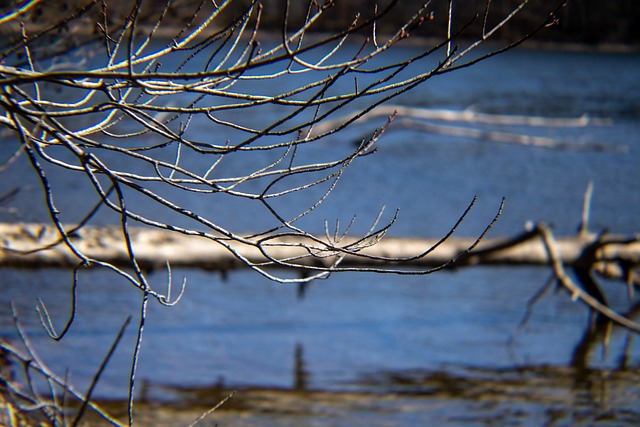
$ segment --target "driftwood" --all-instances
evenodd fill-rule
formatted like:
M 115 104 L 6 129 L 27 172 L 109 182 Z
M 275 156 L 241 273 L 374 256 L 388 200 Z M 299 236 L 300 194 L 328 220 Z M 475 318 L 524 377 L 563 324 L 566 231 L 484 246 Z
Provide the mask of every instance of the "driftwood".
M 416 119 L 477 124 L 512 126 L 549 127 L 568 127 L 572 128 L 590 126 L 607 126 L 612 124 L 611 119 L 591 117 L 584 115 L 579 117 L 557 118 L 532 116 L 488 114 L 479 112 L 472 109 L 460 110 L 432 109 L 401 106 L 385 105 L 376 107 L 359 120 L 367 120 L 378 117 L 388 117 L 395 114 L 400 117 L 410 117 Z
M 245 266 L 229 250 L 207 239 L 161 230 L 145 228 L 131 228 L 129 232 L 138 264 L 145 269 L 161 268 L 168 262 L 172 266 L 224 271 Z M 452 266 L 481 265 L 552 265 L 547 248 L 537 228 L 512 238 L 485 238 L 470 254 L 463 254 L 476 238 L 451 237 L 426 256 L 407 262 L 407 268 L 435 267 L 459 258 Z M 601 236 L 585 233 L 556 239 L 558 260 L 568 267 L 594 269 L 624 279 L 640 265 L 640 241 L 639 237 Z M 0 266 L 29 268 L 50 267 L 68 268 L 79 265 L 79 259 L 63 244 L 54 228 L 42 224 L 0 224 Z M 122 238 L 121 229 L 114 227 L 93 227 L 86 226 L 70 235 L 75 247 L 88 257 L 122 267 L 130 266 L 130 259 Z M 386 237 L 374 245 L 363 248 L 360 252 L 372 257 L 345 256 L 340 266 L 375 266 L 385 262 L 377 258 L 399 258 L 412 257 L 435 245 L 439 239 L 399 238 Z M 290 259 L 309 254 L 299 243 L 309 243 L 286 238 L 273 240 L 268 253 L 276 259 Z M 267 261 L 257 248 L 232 242 L 233 249 L 253 263 L 262 263 Z M 334 253 L 320 253 L 318 257 L 309 257 L 304 261 L 312 265 L 332 265 Z M 358 238 L 343 238 L 339 247 L 347 247 Z
M 394 117 L 393 124 L 389 129 L 410 128 L 432 134 L 475 139 L 485 141 L 523 145 L 554 149 L 598 151 L 626 151 L 628 147 L 599 143 L 589 143 L 560 140 L 556 138 L 539 136 L 504 130 L 496 130 L 496 127 L 509 127 L 516 126 L 530 128 L 580 128 L 588 126 L 610 126 L 612 121 L 605 118 L 596 118 L 585 115 L 579 117 L 557 118 L 533 116 L 486 114 L 469 109 L 459 111 L 455 110 L 435 109 L 384 105 L 375 108 L 363 115 L 345 116 L 315 124 L 310 135 L 318 135 L 349 123 L 360 124 L 376 119 Z M 441 123 L 453 123 L 453 125 L 445 125 Z M 481 127 L 475 129 L 469 125 Z

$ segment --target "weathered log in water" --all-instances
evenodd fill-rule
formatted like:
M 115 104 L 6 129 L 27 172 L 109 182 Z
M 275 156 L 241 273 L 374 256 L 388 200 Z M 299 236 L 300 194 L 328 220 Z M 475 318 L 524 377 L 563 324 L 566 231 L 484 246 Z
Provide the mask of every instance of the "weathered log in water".
M 502 115 L 481 113 L 470 109 L 460 111 L 387 105 L 377 107 L 363 115 L 344 116 L 322 121 L 313 127 L 310 135 L 318 135 L 349 123 L 360 124 L 373 120 L 395 118 L 389 129 L 410 128 L 430 134 L 467 138 L 484 141 L 515 144 L 553 149 L 626 152 L 628 147 L 599 143 L 588 143 L 560 140 L 554 138 L 534 135 L 521 131 L 512 131 L 498 130 L 495 126 L 540 127 L 550 128 L 565 127 L 579 128 L 587 126 L 606 126 L 612 124 L 609 119 L 590 117 L 586 115 L 570 118 L 559 118 L 532 116 Z M 356 144 L 369 139 L 368 133 L 354 140 Z M 480 127 L 459 126 L 462 124 L 467 124 Z M 442 123 L 454 123 L 446 126 Z
M 129 236 L 139 267 L 147 269 L 162 267 L 168 262 L 174 267 L 185 267 L 212 270 L 228 270 L 245 266 L 229 249 L 207 238 L 148 228 L 129 228 Z M 426 256 L 406 262 L 407 268 L 428 268 L 438 266 L 458 258 L 453 266 L 480 265 L 549 265 L 549 257 L 543 241 L 534 230 L 512 238 L 485 238 L 470 254 L 464 254 L 476 238 L 451 237 Z M 52 267 L 68 268 L 78 266 L 79 259 L 61 240 L 57 230 L 46 224 L 0 224 L 1 247 L 0 254 L 0 266 L 29 268 Z M 601 270 L 606 267 L 616 277 L 640 266 L 640 240 L 636 237 L 608 236 L 604 238 L 588 234 L 556 238 L 561 261 L 566 265 L 580 268 L 586 264 Z M 72 233 L 69 237 L 74 246 L 87 257 L 121 267 L 130 265 L 130 256 L 124 243 L 121 229 L 117 227 L 101 227 L 87 226 Z M 345 254 L 340 266 L 379 267 L 393 262 L 381 258 L 407 258 L 416 256 L 436 244 L 440 239 L 404 238 L 385 238 L 374 245 L 365 247 L 358 252 L 368 257 Z M 272 258 L 282 260 L 299 258 L 296 262 L 309 265 L 330 266 L 335 259 L 335 252 L 319 253 L 320 257 L 309 257 L 307 248 L 310 242 L 290 237 L 272 239 L 264 248 Z M 263 263 L 267 261 L 258 247 L 227 241 L 231 248 L 251 263 Z M 343 238 L 338 246 L 347 249 L 358 238 Z

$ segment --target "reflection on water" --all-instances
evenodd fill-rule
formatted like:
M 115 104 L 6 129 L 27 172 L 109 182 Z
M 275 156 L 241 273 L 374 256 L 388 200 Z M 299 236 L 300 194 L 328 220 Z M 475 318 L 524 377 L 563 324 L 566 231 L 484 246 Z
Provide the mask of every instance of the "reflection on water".
M 601 425 L 631 426 L 640 423 L 637 397 L 640 392 L 640 373 L 636 370 L 581 369 L 549 366 L 537 366 L 502 369 L 468 368 L 459 367 L 444 371 L 415 370 L 399 371 L 378 371 L 365 374 L 349 385 L 348 390 L 328 392 L 306 388 L 307 374 L 304 370 L 303 348 L 297 343 L 295 351 L 292 388 L 266 388 L 259 386 L 230 387 L 220 382 L 214 384 L 195 387 L 147 383 L 138 401 L 141 405 L 137 419 L 159 422 L 178 419 L 178 414 L 203 412 L 224 399 L 229 398 L 218 410 L 208 417 L 208 425 L 261 426 L 304 425 L 330 426 L 334 425 L 369 426 L 403 425 L 484 426 L 522 425 L 527 426 Z M 158 413 L 161 406 L 164 412 L 161 421 Z
M 260 426 L 309 424 L 328 425 L 413 425 L 426 421 L 449 426 L 502 424 L 516 421 L 525 426 L 562 425 L 579 419 L 588 425 L 634 425 L 638 420 L 640 346 L 633 336 L 614 328 L 605 353 L 600 329 L 590 333 L 588 311 L 562 293 L 549 293 L 535 304 L 526 326 L 517 328 L 536 289 L 545 283 L 550 272 L 541 268 L 468 268 L 427 277 L 381 278 L 374 275 L 346 275 L 337 280 L 313 283 L 301 301 L 295 288 L 271 285 L 248 272 L 231 272 L 223 282 L 214 274 L 196 271 L 176 271 L 190 279 L 184 300 L 171 310 L 150 304 L 136 393 L 140 399 L 140 420 L 148 419 L 144 408 L 156 409 L 161 401 L 164 415 L 175 422 L 186 413 L 193 417 L 237 389 L 238 393 L 206 424 Z M 68 311 L 68 271 L 48 270 L 44 281 L 41 272 L 6 270 L 0 304 L 14 300 L 32 340 L 49 366 L 62 373 L 72 360 L 70 377 L 84 390 L 124 318 L 139 311 L 139 295 L 96 270 L 83 271 L 76 324 L 62 343 L 50 343 L 33 312 L 34 295 L 43 295 L 55 322 L 65 321 Z M 95 395 L 111 400 L 117 412 L 125 408 L 128 369 L 135 335 L 131 329 L 108 366 Z M 611 304 L 623 304 L 627 293 L 623 285 L 611 295 Z M 12 325 L 3 322 L 2 335 L 12 335 Z M 162 272 L 150 276 L 158 284 Z

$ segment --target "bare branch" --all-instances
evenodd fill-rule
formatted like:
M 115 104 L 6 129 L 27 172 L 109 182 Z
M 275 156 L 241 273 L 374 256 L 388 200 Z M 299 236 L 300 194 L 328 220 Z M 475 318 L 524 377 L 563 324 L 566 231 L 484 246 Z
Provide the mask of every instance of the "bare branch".
M 45 3 L 33 0 L 0 17 L 0 27 L 11 35 L 0 47 L 0 127 L 21 146 L 8 162 L 24 153 L 44 197 L 44 206 L 57 236 L 44 235 L 30 248 L 2 248 L 3 252 L 27 258 L 61 247 L 73 262 L 69 315 L 62 328 L 54 324 L 43 298 L 36 305 L 44 329 L 54 340 L 61 340 L 75 321 L 80 268 L 91 266 L 110 270 L 141 292 L 138 332 L 129 374 L 128 425 L 133 425 L 135 385 L 149 298 L 169 307 L 179 301 L 187 285 L 185 279 L 176 297 L 169 259 L 158 260 L 154 267 L 167 266 L 167 282 L 157 287 L 148 280 L 145 261 L 135 243 L 135 226 L 196 238 L 209 251 L 219 251 L 263 276 L 278 283 L 303 283 L 348 271 L 400 274 L 429 274 L 467 259 L 501 215 L 504 199 L 484 231 L 438 265 L 414 269 L 405 267 L 432 255 L 448 241 L 471 212 L 475 198 L 440 240 L 410 253 L 379 254 L 369 250 L 383 240 L 397 219 L 397 211 L 387 220 L 380 209 L 362 237 L 350 238 L 357 217 L 342 231 L 338 221 L 332 231 L 324 217 L 325 237 L 317 237 L 300 224 L 326 202 L 352 163 L 368 160 L 376 152 L 382 136 L 407 113 L 424 118 L 426 112 L 382 105 L 441 74 L 459 70 L 514 47 L 554 21 L 564 1 L 538 26 L 513 43 L 487 51 L 478 50 L 531 1 L 524 0 L 492 27 L 488 24 L 491 1 L 486 1 L 481 34 L 461 51 L 458 46 L 471 22 L 457 23 L 456 2 L 448 0 L 447 31 L 437 43 L 399 56 L 393 50 L 434 16 L 430 0 L 416 7 L 414 12 L 384 35 L 380 25 L 401 2 L 394 0 L 355 14 L 343 28 L 328 34 L 320 31 L 333 2 L 309 0 L 296 26 L 287 0 L 277 40 L 265 31 L 267 16 L 259 0 L 234 10 L 231 0 L 200 2 L 179 26 L 170 20 L 171 11 L 180 6 L 169 0 L 161 7 L 147 0 L 136 0 L 121 17 L 105 0 L 87 0 L 63 16 L 53 17 L 43 24 L 28 21 L 24 15 Z M 85 397 L 48 371 L 21 332 L 28 354 L 22 360 L 33 360 L 26 370 L 46 378 L 49 394 L 55 398 L 54 388 L 61 387 L 83 403 L 73 424 L 78 424 L 88 406 L 112 423 L 120 425 L 90 401 L 95 384 L 124 331 L 124 324 Z M 224 223 L 212 212 L 193 201 L 200 197 L 221 204 L 239 199 L 265 215 L 262 229 L 246 231 Z M 110 236 L 127 262 L 123 265 L 73 238 L 75 234 L 90 233 L 99 212 L 118 222 L 118 231 Z M 354 146 L 343 144 L 320 160 L 307 154 L 307 149 L 331 135 L 339 139 L 344 128 L 373 117 L 381 121 Z M 85 194 L 75 207 L 61 206 L 58 196 L 64 191 L 55 180 L 56 173 L 72 175 Z M 476 115 L 470 118 L 461 113 L 458 119 L 532 125 L 575 125 L 575 121 L 563 122 L 531 118 Z M 307 194 L 305 206 L 286 206 L 288 195 Z M 272 267 L 300 270 L 305 275 L 293 278 Z M 53 420 L 60 418 L 56 401 L 46 409 Z M 522 135 L 495 134 L 496 139 L 517 139 Z M 38 406 L 43 400 L 31 389 L 31 402 Z M 1 345 L 19 358 L 13 347 Z M 528 143 L 550 143 L 536 138 Z
M 559 256 L 551 230 L 543 224 L 539 224 L 538 226 L 549 255 L 555 275 L 563 286 L 570 292 L 573 299 L 576 300 L 580 299 L 591 308 L 615 322 L 628 329 L 640 334 L 640 324 L 637 323 L 619 314 L 608 307 L 586 292 L 571 279 L 565 272 Z

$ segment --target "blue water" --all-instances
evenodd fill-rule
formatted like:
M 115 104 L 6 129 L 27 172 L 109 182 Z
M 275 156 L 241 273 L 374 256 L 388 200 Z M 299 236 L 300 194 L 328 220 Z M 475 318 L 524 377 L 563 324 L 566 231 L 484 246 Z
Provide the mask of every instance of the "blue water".
M 419 277 L 343 273 L 313 284 L 302 301 L 296 298 L 297 288 L 274 284 L 248 271 L 231 272 L 225 280 L 218 273 L 174 269 L 174 278 L 188 277 L 185 298 L 173 309 L 150 304 L 138 377 L 154 384 L 205 386 L 220 382 L 232 386 L 293 387 L 295 350 L 302 347 L 310 388 L 329 390 L 368 390 L 362 378 L 381 372 L 454 372 L 461 368 L 502 369 L 542 366 L 567 366 L 588 322 L 588 311 L 562 292 L 549 291 L 535 306 L 527 326 L 517 329 L 532 295 L 545 284 L 551 272 L 544 268 L 475 267 Z M 607 228 L 616 233 L 631 234 L 640 231 L 640 55 L 514 51 L 458 73 L 439 76 L 393 101 L 400 105 L 458 110 L 469 108 L 485 113 L 571 117 L 588 116 L 611 119 L 611 125 L 574 128 L 503 128 L 499 130 L 551 137 L 572 144 L 576 149 L 548 149 L 425 133 L 415 129 L 393 128 L 379 141 L 379 152 L 353 163 L 330 198 L 300 224 L 315 232 L 322 232 L 325 218 L 332 225 L 339 218 L 343 228 L 357 214 L 353 235 L 366 231 L 384 205 L 383 220 L 389 220 L 398 208 L 400 217 L 389 233 L 393 235 L 433 237 L 446 233 L 475 195 L 479 200 L 458 233 L 463 236 L 478 235 L 495 215 L 503 196 L 507 206 L 490 236 L 512 235 L 521 231 L 527 221 L 552 223 L 557 234 L 574 233 L 581 217 L 583 193 L 589 181 L 594 182 L 590 228 L 595 231 Z M 0 335 L 14 337 L 8 302 L 14 301 L 30 337 L 51 367 L 62 375 L 69 367 L 72 381 L 85 388 L 127 315 L 139 313 L 140 295 L 114 275 L 94 270 L 81 272 L 77 320 L 68 336 L 60 343 L 49 342 L 33 310 L 37 296 L 44 300 L 56 324 L 62 325 L 68 315 L 71 271 L 3 269 L 0 277 Z M 2 175 L 0 194 L 20 186 L 11 209 L 0 212 L 0 221 L 42 221 L 41 192 L 23 156 Z M 249 232 L 273 222 L 262 207 L 222 198 L 188 198 L 176 193 L 177 200 L 210 213 L 221 225 Z M 102 378 L 96 395 L 126 397 L 128 368 L 135 338 L 132 325 Z M 69 222 L 83 215 L 75 205 L 81 196 L 86 208 L 96 199 L 85 195 L 86 186 L 70 174 L 51 172 L 58 206 Z M 624 351 L 626 334 L 616 330 L 606 355 L 599 344 L 595 345 L 588 362 L 594 369 L 615 369 L 622 355 L 629 354 L 628 367 L 639 368 L 640 348 L 637 339 Z M 371 130 L 364 125 L 311 146 L 299 155 L 317 159 L 343 149 L 345 144 Z M 286 204 L 278 205 L 287 216 L 294 216 L 315 192 L 288 197 Z M 628 304 L 624 285 L 606 283 L 613 307 L 623 310 Z M 246 165 L 240 157 L 230 159 L 223 172 L 241 171 Z M 133 199 L 130 205 L 163 218 L 166 214 Z M 161 290 L 166 282 L 166 272 L 156 271 L 149 278 Z M 0 148 L 2 159 L 10 156 L 16 142 L 6 139 Z M 100 224 L 115 220 L 106 212 L 95 218 Z M 603 145 L 605 150 L 579 149 L 592 144 Z M 202 133 L 206 137 L 206 124 L 196 124 Z

